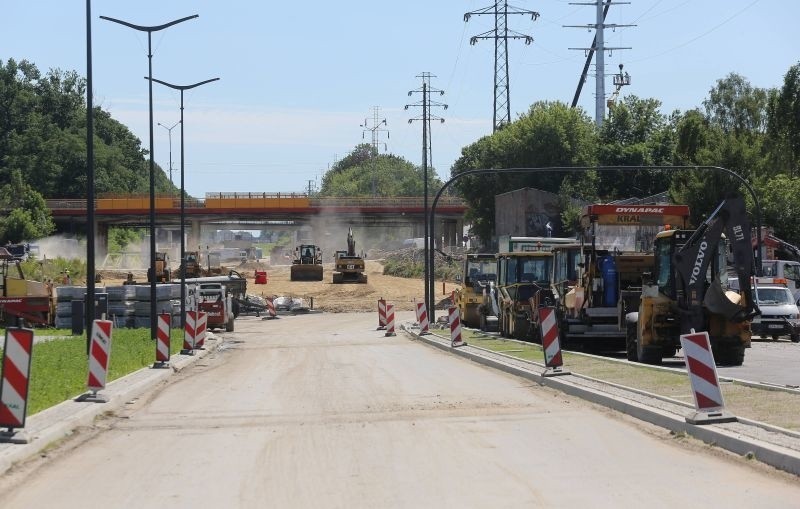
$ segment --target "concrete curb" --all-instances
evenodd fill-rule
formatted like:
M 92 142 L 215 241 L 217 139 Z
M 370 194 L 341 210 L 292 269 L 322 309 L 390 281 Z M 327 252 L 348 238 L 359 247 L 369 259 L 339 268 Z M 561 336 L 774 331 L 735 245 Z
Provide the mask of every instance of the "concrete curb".
M 145 367 L 107 384 L 105 389 L 99 393 L 108 399 L 107 403 L 79 402 L 68 400 L 40 412 L 26 419 L 26 427 L 18 431 L 29 439 L 28 444 L 12 444 L 0 443 L 0 475 L 2 475 L 16 463 L 26 460 L 40 453 L 50 445 L 71 435 L 73 431 L 79 427 L 91 425 L 98 415 L 119 410 L 128 402 L 137 398 L 160 383 L 218 349 L 222 343 L 222 338 L 208 334 L 204 350 L 197 350 L 194 356 L 172 355 L 169 368 Z
M 757 460 L 795 475 L 800 475 L 800 453 L 781 446 L 739 435 L 714 425 L 694 425 L 686 422 L 685 417 L 634 402 L 624 400 L 590 388 L 577 386 L 560 377 L 544 377 L 532 371 L 484 357 L 458 348 L 453 348 L 429 336 L 420 336 L 406 327 L 400 327 L 407 333 L 426 344 L 475 362 L 513 375 L 522 377 L 537 383 L 626 414 L 676 433 L 684 433 L 708 444 L 713 445 L 742 456 L 753 454 Z

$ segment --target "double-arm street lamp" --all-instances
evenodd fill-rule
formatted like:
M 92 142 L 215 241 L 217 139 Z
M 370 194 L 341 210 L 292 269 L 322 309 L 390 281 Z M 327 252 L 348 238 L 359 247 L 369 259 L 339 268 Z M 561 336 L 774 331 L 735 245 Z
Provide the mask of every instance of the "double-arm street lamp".
M 181 289 L 181 329 L 185 329 L 185 320 L 186 312 L 185 305 L 186 299 L 185 290 L 185 274 L 186 270 L 185 249 L 185 202 L 184 177 L 184 91 L 195 88 L 204 84 L 219 80 L 221 78 L 214 78 L 189 85 L 175 85 L 150 77 L 146 77 L 149 81 L 158 83 L 173 89 L 180 90 L 180 119 L 178 123 L 181 125 L 180 133 L 181 141 L 180 193 L 180 235 L 181 239 L 180 256 Z
M 166 126 L 166 125 L 159 122 L 158 125 L 164 128 L 168 131 L 169 145 L 169 174 L 170 182 L 173 183 L 172 174 L 173 170 L 172 161 L 172 151 L 171 132 L 177 125 L 181 123 L 180 119 L 179 121 L 174 124 L 170 127 Z
M 154 141 L 153 110 L 152 63 L 152 33 L 162 30 L 182 22 L 199 17 L 199 15 L 193 15 L 155 26 L 144 26 L 132 24 L 118 19 L 103 16 L 99 18 L 123 25 L 136 30 L 146 32 L 148 37 L 149 117 L 149 177 L 150 211 L 149 223 L 150 235 L 150 319 L 151 339 L 156 340 L 157 336 L 157 326 L 156 273 L 155 261 L 156 257 L 155 203 Z

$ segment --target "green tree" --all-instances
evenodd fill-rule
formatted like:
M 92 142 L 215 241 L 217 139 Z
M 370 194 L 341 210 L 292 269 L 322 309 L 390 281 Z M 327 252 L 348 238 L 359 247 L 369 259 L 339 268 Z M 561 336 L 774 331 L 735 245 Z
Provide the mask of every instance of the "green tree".
M 596 131 L 592 120 L 580 109 L 573 109 L 562 103 L 544 101 L 533 104 L 527 114 L 493 134 L 485 137 L 462 149 L 461 157 L 455 162 L 451 170 L 452 175 L 474 169 L 562 166 L 592 166 L 596 164 Z M 459 193 L 469 204 L 468 219 L 473 223 L 473 231 L 486 243 L 494 232 L 495 195 L 526 187 L 536 188 L 558 194 L 564 184 L 572 190 L 580 189 L 583 194 L 592 195 L 596 194 L 597 174 L 591 171 L 524 173 L 503 173 L 471 176 L 459 179 L 454 185 Z
M 782 87 L 770 95 L 767 126 L 769 158 L 776 171 L 791 176 L 800 175 L 800 112 L 800 64 L 794 64 L 786 73 Z
M 377 154 L 370 144 L 360 144 L 347 156 L 340 161 L 324 175 L 319 196 L 373 196 L 373 184 L 376 195 L 385 197 L 394 196 L 422 196 L 424 189 L 424 174 L 423 169 L 398 156 Z M 433 195 L 442 185 L 433 168 L 429 168 L 428 175 L 429 194 Z
M 11 171 L 11 181 L 0 189 L 0 208 L 10 211 L 0 222 L 0 243 L 4 244 L 8 242 L 15 243 L 34 240 L 49 235 L 55 229 L 50 212 L 42 196 L 28 185 L 24 183 L 20 171 Z

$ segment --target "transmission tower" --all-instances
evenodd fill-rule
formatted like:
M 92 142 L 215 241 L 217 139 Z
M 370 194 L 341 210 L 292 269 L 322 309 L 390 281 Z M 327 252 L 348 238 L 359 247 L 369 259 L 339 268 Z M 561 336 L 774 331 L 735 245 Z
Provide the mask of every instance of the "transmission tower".
M 495 58 L 493 131 L 496 131 L 511 121 L 508 52 L 508 39 L 522 39 L 528 46 L 534 39 L 530 36 L 508 29 L 507 22 L 508 15 L 530 15 L 533 22 L 539 17 L 539 13 L 510 6 L 507 0 L 497 1 L 491 6 L 465 13 L 464 18 L 465 23 L 474 15 L 494 15 L 495 21 L 495 28 L 470 38 L 470 44 L 474 45 L 480 40 L 493 39 L 495 43 Z
M 604 22 L 609 6 L 614 5 L 628 4 L 631 2 L 614 2 L 610 0 L 595 0 L 591 2 L 581 2 L 569 3 L 573 5 L 585 5 L 594 6 L 596 11 L 595 23 L 584 25 L 564 25 L 565 27 L 582 28 L 589 30 L 595 30 L 595 37 L 592 47 L 586 48 L 568 48 L 572 50 L 583 50 L 589 56 L 590 52 L 595 54 L 595 78 L 596 82 L 595 101 L 595 120 L 598 127 L 602 125 L 605 114 L 606 107 L 605 80 L 605 52 L 608 51 L 610 57 L 614 50 L 622 50 L 631 49 L 631 47 L 610 47 L 605 45 L 604 31 L 607 27 L 615 30 L 619 28 L 632 27 L 637 25 L 630 25 L 608 24 Z
M 377 196 L 376 181 L 376 170 L 377 160 L 380 149 L 380 134 L 385 131 L 388 141 L 389 137 L 389 130 L 381 128 L 381 125 L 387 126 L 386 118 L 379 120 L 379 116 L 380 107 L 376 106 L 373 109 L 373 117 L 371 127 L 367 119 L 359 126 L 362 127 L 362 140 L 367 131 L 371 133 L 371 144 L 373 148 L 372 161 L 372 168 L 371 191 L 373 197 Z M 387 144 L 384 142 L 384 150 L 387 150 Z
M 431 120 L 437 120 L 443 124 L 444 118 L 434 115 L 430 112 L 431 108 L 440 107 L 447 110 L 448 105 L 430 100 L 430 93 L 437 93 L 444 96 L 444 90 L 435 89 L 430 86 L 430 79 L 435 76 L 428 72 L 424 72 L 415 77 L 423 79 L 421 88 L 409 91 L 408 96 L 421 92 L 422 98 L 419 102 L 405 105 L 406 110 L 412 107 L 421 107 L 422 111 L 421 117 L 415 117 L 408 120 L 408 122 L 421 121 L 423 127 L 422 132 L 423 190 L 424 199 L 423 203 L 424 217 L 424 280 L 429 281 L 433 273 L 433 253 L 434 245 L 429 236 L 428 205 L 428 172 L 429 162 L 432 158 L 430 135 Z M 434 303 L 433 296 L 426 291 L 425 301 L 427 310 Z

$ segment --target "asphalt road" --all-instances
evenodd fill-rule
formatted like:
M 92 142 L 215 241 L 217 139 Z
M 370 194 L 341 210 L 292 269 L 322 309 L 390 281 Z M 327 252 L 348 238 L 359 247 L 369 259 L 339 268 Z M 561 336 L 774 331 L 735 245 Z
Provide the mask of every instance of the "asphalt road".
M 230 348 L 206 358 L 124 412 L 101 422 L 95 434 L 85 431 L 68 448 L 48 452 L 52 459 L 20 468 L 0 480 L 0 508 L 16 508 L 309 507 L 527 507 L 790 507 L 800 499 L 800 485 L 795 479 L 746 462 L 584 402 L 436 350 L 400 335 L 391 338 L 376 330 L 374 313 L 305 315 L 265 321 L 252 317 L 237 320 L 237 332 L 228 335 Z

